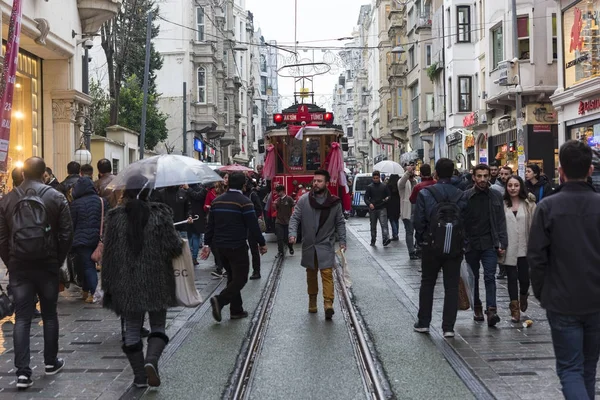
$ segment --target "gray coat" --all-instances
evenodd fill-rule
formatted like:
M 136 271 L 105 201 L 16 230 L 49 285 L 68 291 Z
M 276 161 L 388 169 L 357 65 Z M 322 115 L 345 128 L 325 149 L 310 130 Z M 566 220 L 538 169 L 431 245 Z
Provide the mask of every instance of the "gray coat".
M 343 216 L 341 202 L 332 207 L 330 215 L 323 226 L 316 235 L 320 213 L 320 210 L 312 208 L 309 201 L 309 194 L 305 194 L 299 199 L 296 205 L 289 224 L 289 237 L 297 237 L 297 233 L 298 227 L 301 221 L 302 235 L 302 252 L 301 265 L 306 268 L 315 269 L 315 251 L 319 269 L 323 269 L 332 268 L 335 264 L 335 232 L 337 229 L 340 245 L 346 245 L 346 233 L 345 220 Z

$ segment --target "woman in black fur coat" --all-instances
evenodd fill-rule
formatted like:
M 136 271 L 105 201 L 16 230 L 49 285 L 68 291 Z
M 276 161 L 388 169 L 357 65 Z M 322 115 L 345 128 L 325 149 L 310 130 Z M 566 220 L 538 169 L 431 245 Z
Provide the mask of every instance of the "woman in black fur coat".
M 157 367 L 159 358 L 169 340 L 165 333 L 167 307 L 177 306 L 175 290 L 175 281 L 172 264 L 173 259 L 182 254 L 182 241 L 173 224 L 172 210 L 165 204 L 147 202 L 148 190 L 128 189 L 123 192 L 122 204 L 108 213 L 105 223 L 104 248 L 101 279 L 104 292 L 103 306 L 124 317 L 125 321 L 125 328 L 123 350 L 127 356 L 134 372 L 134 383 L 137 387 L 160 386 L 160 380 Z M 151 332 L 148 338 L 147 352 L 145 359 L 140 333 L 145 313 L 149 314 Z M 132 176 L 127 183 L 127 187 L 143 187 L 147 179 L 141 176 Z

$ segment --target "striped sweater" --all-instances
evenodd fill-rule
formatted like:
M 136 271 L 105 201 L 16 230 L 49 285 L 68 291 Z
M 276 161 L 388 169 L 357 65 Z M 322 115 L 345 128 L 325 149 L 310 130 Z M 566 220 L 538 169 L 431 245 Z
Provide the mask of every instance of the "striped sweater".
M 264 246 L 266 243 L 259 226 L 257 218 L 252 201 L 240 191 L 230 190 L 216 198 L 212 203 L 204 238 L 204 244 L 216 248 L 228 248 L 232 249 L 241 247 L 246 244 L 249 234 L 253 236 L 260 246 Z

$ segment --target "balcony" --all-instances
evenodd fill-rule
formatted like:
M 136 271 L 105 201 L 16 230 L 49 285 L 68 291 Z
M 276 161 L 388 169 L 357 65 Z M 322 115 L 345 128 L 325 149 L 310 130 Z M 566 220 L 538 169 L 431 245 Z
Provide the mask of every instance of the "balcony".
M 405 33 L 406 23 L 404 12 L 404 6 L 400 6 L 402 7 L 402 11 L 398 10 L 392 10 L 389 15 L 389 21 L 388 35 L 390 39 L 395 42 L 397 35 Z
M 405 141 L 407 140 L 407 132 L 409 127 L 408 124 L 408 115 L 404 115 L 399 117 L 392 117 L 389 125 L 388 125 L 391 131 L 391 134 L 396 140 Z
M 415 31 L 418 32 L 423 29 L 431 29 L 432 25 L 432 17 L 431 13 L 427 12 L 423 12 L 419 17 L 416 22 Z
M 392 62 L 390 66 L 388 68 L 388 77 L 402 77 L 406 75 L 408 71 L 407 64 L 406 60 L 402 61 L 396 61 Z
M 116 16 L 121 6 L 121 0 L 77 0 L 77 3 L 83 34 L 94 34 L 98 32 L 103 24 Z
M 411 135 L 414 135 L 420 133 L 420 129 L 419 122 L 418 120 L 413 120 L 410 125 Z
M 421 132 L 421 133 L 428 132 L 435 132 L 444 127 L 445 125 L 445 121 L 443 120 L 433 120 L 429 121 L 424 121 L 419 124 L 419 128 Z

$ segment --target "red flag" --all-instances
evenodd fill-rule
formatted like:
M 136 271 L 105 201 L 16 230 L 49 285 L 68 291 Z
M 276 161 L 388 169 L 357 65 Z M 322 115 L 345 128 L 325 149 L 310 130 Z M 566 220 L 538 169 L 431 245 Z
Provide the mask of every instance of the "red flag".
M 0 127 L 0 171 L 7 172 L 7 157 L 9 148 L 11 116 L 12 112 L 12 105 L 18 60 L 19 46 L 22 15 L 22 0 L 14 0 L 9 25 L 9 30 L 2 76 L 3 89 L 2 96 L 2 115 Z

